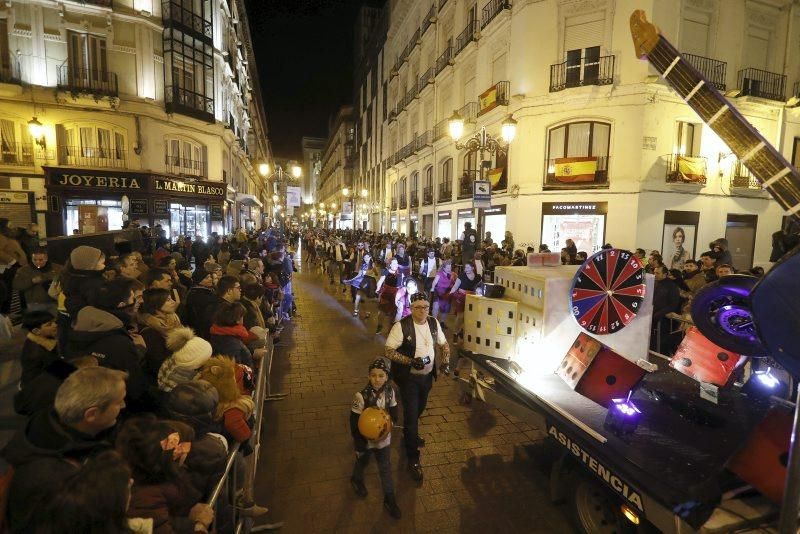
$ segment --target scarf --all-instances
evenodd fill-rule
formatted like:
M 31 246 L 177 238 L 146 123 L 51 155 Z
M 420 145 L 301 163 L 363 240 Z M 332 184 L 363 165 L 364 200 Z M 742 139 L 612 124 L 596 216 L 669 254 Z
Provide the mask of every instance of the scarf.
M 215 324 L 211 326 L 209 333 L 213 335 L 232 336 L 240 338 L 243 342 L 247 343 L 256 340 L 257 336 L 248 331 L 243 325 L 239 324 L 234 326 L 222 326 Z
M 160 312 L 155 315 L 147 313 L 140 313 L 138 317 L 141 326 L 147 326 L 159 332 L 162 336 L 166 336 L 170 331 L 183 325 L 176 313 L 162 313 Z
M 29 332 L 27 335 L 27 339 L 43 347 L 48 351 L 52 351 L 56 348 L 57 342 L 55 339 L 46 338 Z

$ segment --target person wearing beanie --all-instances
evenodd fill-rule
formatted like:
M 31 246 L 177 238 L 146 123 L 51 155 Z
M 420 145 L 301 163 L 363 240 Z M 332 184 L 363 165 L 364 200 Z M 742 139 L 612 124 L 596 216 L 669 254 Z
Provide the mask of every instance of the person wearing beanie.
M 87 246 L 78 246 L 71 253 L 69 262 L 63 271 L 59 279 L 64 298 L 65 314 L 59 314 L 59 347 L 63 348 L 66 341 L 66 337 L 71 325 L 80 310 L 88 305 L 91 295 L 95 294 L 105 281 L 103 274 L 105 267 L 105 256 L 99 249 Z
M 192 443 L 192 447 L 186 459 L 185 464 L 191 479 L 192 485 L 204 495 L 209 495 L 224 472 L 228 451 L 228 442 L 222 434 L 221 425 L 214 422 L 214 414 L 219 403 L 219 397 L 215 388 L 206 380 L 195 380 L 178 384 L 164 399 L 164 417 L 188 425 L 194 430 L 195 438 Z
M 167 348 L 172 351 L 172 355 L 165 360 L 158 371 L 158 386 L 161 391 L 169 393 L 178 385 L 195 379 L 201 367 L 208 361 L 212 354 L 212 346 L 208 341 L 195 335 L 191 328 L 181 327 L 170 331 L 167 335 L 166 340 Z
M 398 420 L 398 408 L 396 392 L 388 381 L 389 375 L 389 365 L 385 359 L 379 358 L 369 365 L 369 381 L 363 389 L 355 394 L 351 407 L 350 418 L 350 428 L 356 454 L 356 458 L 351 479 L 351 484 L 356 494 L 363 498 L 367 496 L 367 489 L 363 481 L 364 471 L 369 461 L 370 456 L 374 453 L 378 465 L 382 488 L 384 495 L 384 506 L 393 518 L 400 519 L 401 511 L 396 501 L 391 473 L 390 450 L 391 434 L 390 430 L 381 440 L 370 441 L 361 435 L 358 426 L 359 419 L 363 411 L 367 408 L 374 407 L 387 411 L 393 423 Z
M 202 267 L 198 267 L 192 276 L 193 281 L 195 285 L 191 287 L 186 296 L 183 323 L 191 328 L 201 337 L 208 338 L 208 332 L 211 325 L 211 314 L 222 301 L 215 291 L 215 287 L 222 273 L 221 269 L 216 263 L 206 263 Z

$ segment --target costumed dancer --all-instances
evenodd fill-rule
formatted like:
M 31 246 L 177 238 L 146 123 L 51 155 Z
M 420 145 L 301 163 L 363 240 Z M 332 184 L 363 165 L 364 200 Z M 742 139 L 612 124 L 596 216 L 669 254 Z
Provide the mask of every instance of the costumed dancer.
M 354 300 L 354 307 L 353 316 L 358 318 L 359 312 L 359 306 L 362 299 L 370 298 L 374 298 L 377 284 L 377 278 L 380 278 L 380 270 L 376 275 L 370 253 L 365 253 L 362 262 L 360 269 L 354 277 L 344 281 L 344 285 L 349 285 L 354 293 L 353 302 Z M 365 318 L 369 318 L 371 313 L 365 312 Z
M 395 302 L 395 297 L 398 290 L 402 286 L 403 276 L 399 269 L 398 263 L 396 258 L 392 258 L 388 263 L 380 278 L 377 283 L 376 289 L 379 299 L 378 307 L 380 314 L 375 333 L 378 334 L 382 332 L 383 328 L 383 317 L 385 317 L 390 327 L 394 321 L 397 310 Z
M 443 329 L 446 329 L 446 320 L 451 308 L 451 301 L 450 292 L 456 281 L 456 275 L 453 271 L 453 267 L 452 260 L 448 259 L 443 262 L 433 281 L 432 287 L 433 299 L 433 311 L 432 315 L 439 320 Z
M 412 296 L 418 292 L 419 286 L 416 279 L 409 277 L 404 279 L 404 285 L 397 292 L 395 298 L 395 304 L 397 309 L 394 321 L 395 323 L 406 317 L 411 315 L 410 300 Z
M 481 279 L 476 272 L 472 263 L 466 263 L 454 284 L 449 293 L 452 303 L 452 310 L 456 317 L 456 326 L 455 328 L 456 336 L 463 338 L 463 315 L 466 297 L 467 294 L 474 294 L 477 286 L 481 283 Z
M 406 250 L 406 246 L 402 243 L 397 245 L 397 251 L 394 257 L 397 260 L 399 269 L 404 277 L 409 277 L 411 274 L 412 261 Z
M 378 440 L 367 440 L 359 431 L 359 417 L 365 409 L 372 407 L 387 411 L 393 423 L 398 420 L 398 408 L 396 391 L 388 382 L 389 368 L 385 359 L 379 358 L 369 365 L 369 382 L 365 388 L 355 394 L 350 413 L 350 428 L 354 443 L 356 458 L 351 479 L 351 484 L 356 494 L 363 498 L 369 494 L 363 480 L 364 471 L 372 454 L 376 456 L 384 499 L 384 506 L 393 518 L 400 519 L 401 511 L 396 501 L 391 471 L 390 453 L 391 431 Z

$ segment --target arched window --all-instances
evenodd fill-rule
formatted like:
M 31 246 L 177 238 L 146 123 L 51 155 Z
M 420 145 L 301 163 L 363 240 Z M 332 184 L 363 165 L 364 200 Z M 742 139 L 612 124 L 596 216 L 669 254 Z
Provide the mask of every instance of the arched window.
M 423 205 L 433 204 L 433 165 L 427 167 L 424 171 L 423 194 Z
M 7 165 L 33 165 L 34 161 L 33 150 L 33 145 L 27 124 L 22 120 L 14 120 L 10 118 L 0 119 L 0 162 Z
M 418 190 L 419 180 L 419 172 L 417 171 L 411 175 L 410 188 L 409 199 L 410 197 L 410 207 L 417 207 L 419 204 Z
M 452 200 L 452 190 L 453 168 L 453 159 L 448 157 L 441 165 L 441 172 L 439 178 L 439 189 L 438 202 L 448 202 Z
M 170 137 L 165 139 L 165 164 L 167 173 L 191 175 L 203 177 L 207 175 L 206 170 L 206 147 L 194 140 L 182 137 Z
M 399 209 L 403 209 L 407 207 L 407 177 L 404 176 L 400 179 L 399 184 Z
M 548 157 L 544 187 L 555 189 L 562 188 L 578 188 L 608 184 L 608 168 L 610 133 L 611 125 L 605 122 L 591 121 L 576 121 L 548 129 Z
M 463 155 L 463 171 L 459 179 L 458 198 L 466 198 L 472 196 L 472 183 L 475 179 L 479 178 L 477 156 L 477 151 L 469 151 Z
M 123 168 L 127 167 L 127 136 L 126 131 L 109 124 L 93 122 L 89 123 L 72 123 L 57 126 L 57 134 L 59 161 L 60 165 L 68 165 L 94 167 L 104 167 Z

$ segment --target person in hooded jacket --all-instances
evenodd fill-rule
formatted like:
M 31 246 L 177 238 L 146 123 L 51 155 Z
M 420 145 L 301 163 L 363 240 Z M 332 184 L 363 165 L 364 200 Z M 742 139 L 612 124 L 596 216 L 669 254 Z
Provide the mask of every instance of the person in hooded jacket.
M 111 447 L 108 437 L 109 431 L 116 423 L 121 409 L 125 408 L 125 372 L 96 367 L 77 370 L 71 374 L 58 389 L 53 409 L 37 413 L 14 436 L 2 451 L 2 456 L 14 469 L 7 500 L 7 516 L 10 533 L 27 533 L 36 531 L 34 522 L 37 514 L 65 479 L 77 471 L 81 461 Z
M 133 332 L 135 314 L 140 303 L 141 283 L 135 280 L 121 278 L 109 281 L 99 288 L 90 305 L 83 308 L 78 312 L 67 342 L 67 357 L 78 355 L 93 354 L 97 356 L 101 366 L 128 372 L 128 395 L 126 400 L 130 414 L 153 410 L 154 404 L 153 392 L 154 388 L 140 363 L 146 352 L 146 346 L 142 337 Z
M 242 364 L 254 369 L 254 356 L 258 358 L 263 357 L 263 349 L 256 349 L 252 354 L 247 344 L 252 344 L 258 341 L 257 336 L 249 331 L 244 325 L 245 308 L 240 302 L 225 302 L 218 307 L 214 315 L 213 323 L 211 327 L 209 340 L 213 349 L 214 354 L 219 354 L 227 356 Z
M 59 359 L 56 344 L 57 327 L 54 316 L 49 311 L 33 311 L 25 314 L 23 318 L 23 327 L 28 333 L 20 357 L 22 371 L 19 385 L 24 386 L 38 375 L 52 362 Z
M 59 304 L 59 313 L 57 318 L 58 330 L 58 345 L 60 353 L 64 356 L 68 332 L 75 317 L 80 309 L 88 304 L 89 297 L 106 281 L 103 275 L 106 260 L 105 255 L 97 248 L 82 245 L 77 247 L 71 252 L 69 261 L 59 276 L 58 282 L 63 298 L 63 307 Z
M 221 267 L 215 263 L 207 263 L 202 266 L 197 267 L 192 276 L 194 284 L 187 293 L 185 303 L 185 316 L 182 323 L 192 328 L 201 337 L 207 338 L 211 324 L 210 320 L 209 309 L 217 307 L 222 301 L 215 291 L 215 286 L 222 273 Z

